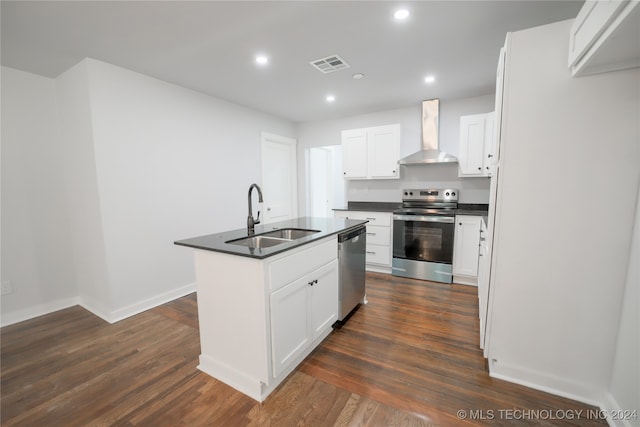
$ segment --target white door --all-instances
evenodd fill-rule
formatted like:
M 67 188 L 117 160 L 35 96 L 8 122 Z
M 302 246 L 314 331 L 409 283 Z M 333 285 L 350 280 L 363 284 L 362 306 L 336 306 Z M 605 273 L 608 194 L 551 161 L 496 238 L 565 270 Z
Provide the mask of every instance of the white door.
M 262 183 L 261 187 L 264 201 L 263 223 L 267 223 L 287 220 L 297 217 L 297 186 L 296 149 L 297 143 L 295 139 L 262 132 Z
M 311 148 L 309 152 L 310 159 L 309 166 L 310 194 L 311 216 L 316 217 L 331 217 L 330 201 L 332 198 L 332 183 L 331 176 L 332 166 L 331 158 L 332 154 L 331 151 L 325 148 Z

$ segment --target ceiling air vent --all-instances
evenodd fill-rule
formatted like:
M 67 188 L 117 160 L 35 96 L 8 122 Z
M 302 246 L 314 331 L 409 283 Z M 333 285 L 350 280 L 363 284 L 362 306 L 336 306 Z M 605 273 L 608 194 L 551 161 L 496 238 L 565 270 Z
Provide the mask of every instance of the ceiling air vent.
M 332 55 L 327 57 L 311 61 L 310 64 L 321 72 L 325 74 L 348 68 L 351 66 L 338 55 Z

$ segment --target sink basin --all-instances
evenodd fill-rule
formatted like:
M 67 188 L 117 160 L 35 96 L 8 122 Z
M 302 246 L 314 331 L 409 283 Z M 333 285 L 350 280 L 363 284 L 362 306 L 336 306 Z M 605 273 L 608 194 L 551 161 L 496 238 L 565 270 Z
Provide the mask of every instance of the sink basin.
M 319 230 L 313 230 L 289 228 L 287 229 L 280 229 L 256 235 L 228 241 L 224 243 L 243 246 L 256 249 L 272 247 L 311 235 L 320 232 Z
M 283 239 L 294 240 L 314 234 L 319 232 L 319 230 L 298 229 L 292 228 L 288 228 L 286 229 L 280 229 L 260 234 L 260 236 L 273 237 L 279 238 Z
M 291 239 L 285 239 L 273 237 L 268 237 L 260 235 L 256 236 L 246 237 L 234 240 L 228 241 L 226 243 L 235 245 L 244 246 L 255 249 L 271 247 L 292 241 Z

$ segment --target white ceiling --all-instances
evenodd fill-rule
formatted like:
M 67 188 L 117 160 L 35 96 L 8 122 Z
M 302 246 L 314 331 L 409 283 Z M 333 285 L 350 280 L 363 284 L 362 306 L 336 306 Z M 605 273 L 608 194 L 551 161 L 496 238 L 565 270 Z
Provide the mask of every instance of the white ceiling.
M 2 65 L 54 78 L 85 57 L 97 59 L 297 122 L 327 119 L 417 105 L 421 100 L 437 97 L 444 101 L 493 93 L 495 84 L 495 70 L 499 51 L 507 32 L 576 17 L 582 1 L 429 1 L 397 2 L 375 1 L 96 1 L 2 1 L 1 5 L 1 57 Z M 352 68 L 325 75 L 314 69 L 309 61 L 338 53 Z M 408 6 L 413 15 L 405 22 L 394 22 L 392 12 L 401 5 Z M 265 67 L 256 66 L 253 59 L 257 53 L 267 53 L 271 62 Z M 428 74 L 436 75 L 436 82 L 428 86 L 422 79 Z M 334 104 L 328 104 L 324 98 L 329 92 L 337 96 Z M 362 80 L 352 80 L 352 73 L 365 73 Z

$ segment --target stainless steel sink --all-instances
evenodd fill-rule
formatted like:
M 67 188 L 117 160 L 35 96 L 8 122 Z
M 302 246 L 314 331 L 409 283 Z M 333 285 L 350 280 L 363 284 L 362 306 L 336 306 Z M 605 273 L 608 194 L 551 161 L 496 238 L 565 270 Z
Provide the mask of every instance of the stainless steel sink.
M 248 247 L 256 249 L 272 247 L 311 235 L 320 232 L 319 230 L 313 230 L 288 228 L 289 229 L 280 229 L 252 236 L 245 237 L 228 241 L 224 243 Z
M 261 233 L 260 236 L 274 237 L 283 239 L 294 240 L 314 234 L 319 232 L 319 230 L 298 229 L 292 228 L 288 228 L 286 229 L 280 229 L 265 233 Z

